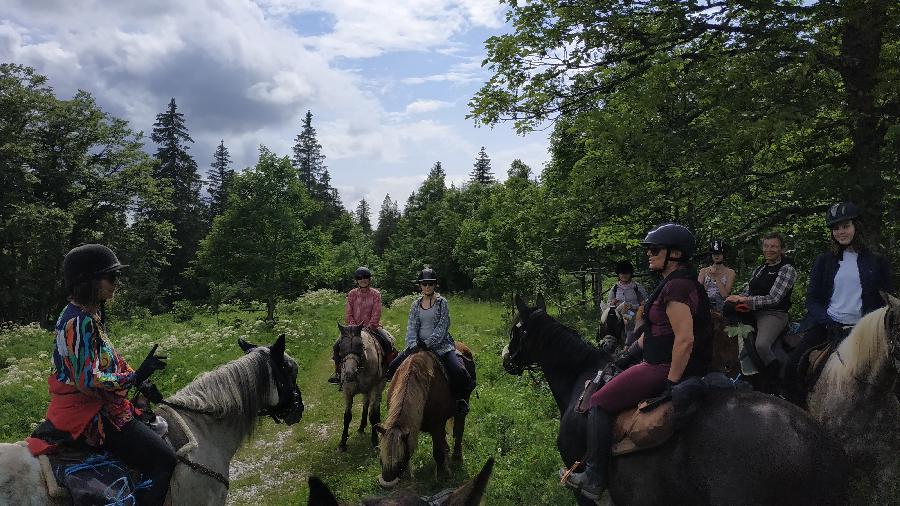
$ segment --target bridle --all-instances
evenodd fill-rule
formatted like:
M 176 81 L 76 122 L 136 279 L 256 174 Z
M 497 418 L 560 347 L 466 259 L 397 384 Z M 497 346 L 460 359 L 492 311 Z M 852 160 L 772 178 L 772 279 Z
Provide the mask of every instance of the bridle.
M 533 372 L 539 369 L 535 362 L 528 361 L 527 364 L 522 354 L 525 347 L 525 342 L 529 335 L 526 322 L 520 312 L 519 319 L 510 330 L 510 342 L 507 348 L 507 355 L 503 362 L 503 366 L 510 374 L 517 375 L 521 375 L 525 371 Z M 545 314 L 544 310 L 537 308 L 527 316 L 528 323 L 536 316 L 540 314 Z M 518 346 L 513 349 L 513 342 Z
M 275 406 L 262 408 L 259 412 L 259 416 L 268 416 L 277 423 L 285 423 L 289 425 L 299 421 L 304 410 L 301 393 L 296 385 L 295 375 L 284 356 L 279 364 L 270 352 L 271 369 L 278 394 L 279 402 Z

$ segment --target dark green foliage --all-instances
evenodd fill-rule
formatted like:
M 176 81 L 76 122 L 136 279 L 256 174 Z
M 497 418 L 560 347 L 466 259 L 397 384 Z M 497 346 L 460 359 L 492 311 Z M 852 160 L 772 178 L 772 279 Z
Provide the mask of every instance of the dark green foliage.
M 374 237 L 374 252 L 378 255 L 382 255 L 387 247 L 390 238 L 396 230 L 397 224 L 401 216 L 397 202 L 392 200 L 389 194 L 387 193 L 380 209 L 378 219 L 378 228 L 375 232 Z
M 298 173 L 299 180 L 304 186 L 307 192 L 311 195 L 315 193 L 322 177 L 326 170 L 325 161 L 325 156 L 322 152 L 322 147 L 316 136 L 316 131 L 312 124 L 312 113 L 308 110 L 302 122 L 301 131 L 295 139 L 292 162 Z
M 361 199 L 357 207 L 355 215 L 356 222 L 361 228 L 363 233 L 367 236 L 371 235 L 372 229 L 370 218 L 370 209 L 366 199 Z
M 317 210 L 317 204 L 310 198 L 287 157 L 280 158 L 261 146 L 258 164 L 235 176 L 224 213 L 216 218 L 209 234 L 201 243 L 194 270 L 200 278 L 210 282 L 234 286 L 239 284 L 247 288 L 244 299 L 266 301 L 269 320 L 273 319 L 276 300 L 281 297 L 295 297 L 304 291 L 321 285 L 323 277 L 316 267 L 324 257 L 329 244 L 326 234 L 318 227 L 308 227 L 304 221 Z
M 223 212 L 226 202 L 230 183 L 234 176 L 234 170 L 230 168 L 231 162 L 229 153 L 222 140 L 216 149 L 208 176 L 208 182 L 209 199 L 208 206 L 211 219 Z
M 160 298 L 154 282 L 171 248 L 171 224 L 154 218 L 167 209 L 168 188 L 152 176 L 153 165 L 142 151 L 141 137 L 130 130 L 125 122 L 103 112 L 88 93 L 81 91 L 69 100 L 57 99 L 43 77 L 29 67 L 2 63 L 0 70 L 0 191 L 0 320 L 47 322 L 55 317 L 66 297 L 60 282 L 62 257 L 71 247 L 86 242 L 101 242 L 114 248 L 123 262 L 132 265 L 125 274 L 131 281 L 132 291 L 120 294 L 123 299 L 133 297 L 148 305 L 156 304 Z
M 193 143 L 184 121 L 184 115 L 178 112 L 176 102 L 172 97 L 165 112 L 158 114 L 151 135 L 151 140 L 159 145 L 155 157 L 158 163 L 153 172 L 155 177 L 171 188 L 171 207 L 155 216 L 156 221 L 169 221 L 174 227 L 175 248 L 161 274 L 161 288 L 169 301 L 179 296 L 196 299 L 203 295 L 203 288 L 184 273 L 195 256 L 199 242 L 207 233 L 208 228 L 206 207 L 200 198 L 201 183 L 196 163 L 190 155 L 188 143 Z
M 487 185 L 495 183 L 496 181 L 491 169 L 490 160 L 486 153 L 484 145 L 482 146 L 475 161 L 473 170 L 470 174 L 470 182 L 478 184 Z

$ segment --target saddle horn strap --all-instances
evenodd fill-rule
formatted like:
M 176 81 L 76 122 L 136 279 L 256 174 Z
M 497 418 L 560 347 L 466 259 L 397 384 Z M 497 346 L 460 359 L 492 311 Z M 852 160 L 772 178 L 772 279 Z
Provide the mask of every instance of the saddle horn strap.
M 569 476 L 583 463 L 580 461 L 576 460 L 572 466 L 570 467 L 562 474 L 560 482 L 561 485 L 567 485 L 568 480 Z
M 230 481 L 222 475 L 186 458 L 181 455 L 176 456 L 180 462 L 197 472 L 212 478 L 224 485 L 227 491 L 230 487 Z

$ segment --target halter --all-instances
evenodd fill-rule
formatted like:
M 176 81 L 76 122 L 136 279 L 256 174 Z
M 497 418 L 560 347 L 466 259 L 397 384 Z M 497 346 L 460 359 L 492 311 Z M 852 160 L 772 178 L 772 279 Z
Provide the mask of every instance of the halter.
M 289 425 L 297 422 L 302 416 L 304 408 L 301 395 L 298 389 L 286 369 L 286 360 L 282 359 L 279 364 L 270 353 L 271 369 L 273 373 L 273 378 L 278 392 L 279 402 L 273 407 L 267 407 L 263 408 L 258 412 L 259 416 L 270 416 L 277 424 L 285 423 Z
M 523 364 L 519 359 L 523 346 L 521 346 L 514 352 L 510 350 L 504 365 L 511 374 L 520 375 L 525 371 L 533 372 L 539 369 L 535 363 Z M 510 330 L 510 344 L 517 336 L 523 344 L 528 337 L 528 331 L 521 317 L 519 320 Z M 542 308 L 537 308 L 527 316 L 529 323 L 535 316 L 546 313 Z M 518 337 L 515 333 L 518 328 L 520 334 Z

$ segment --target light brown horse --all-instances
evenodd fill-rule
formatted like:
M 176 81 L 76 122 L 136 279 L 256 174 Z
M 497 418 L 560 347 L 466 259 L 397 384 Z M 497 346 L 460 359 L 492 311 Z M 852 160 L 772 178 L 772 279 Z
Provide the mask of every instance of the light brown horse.
M 452 394 L 447 377 L 442 373 L 438 358 L 431 352 L 417 352 L 408 357 L 397 370 L 388 391 L 388 415 L 383 425 L 375 426 L 381 434 L 380 450 L 381 472 L 378 483 L 389 489 L 397 484 L 401 475 L 408 471 L 409 462 L 416 449 L 419 431 L 426 431 L 432 436 L 433 452 L 437 474 L 449 474 L 449 464 L 446 457 L 449 449 L 446 440 L 446 424 L 449 419 L 453 418 L 454 449 L 452 458 L 455 463 L 462 463 L 462 440 L 465 423 L 465 415 L 456 415 L 456 402 Z M 472 361 L 472 351 L 461 342 L 455 342 L 457 351 Z
M 386 380 L 383 373 L 383 351 L 373 335 L 368 331 L 362 330 L 362 326 L 345 326 L 338 324 L 342 339 L 361 341 L 361 350 L 350 346 L 350 351 L 341 357 L 340 370 L 344 404 L 343 431 L 339 447 L 339 451 L 347 451 L 347 445 L 349 426 L 352 420 L 353 398 L 358 395 L 363 396 L 362 414 L 358 433 L 365 433 L 367 420 L 371 422 L 372 429 L 371 438 L 372 447 L 378 446 L 378 435 L 374 427 L 380 422 L 380 404 Z

